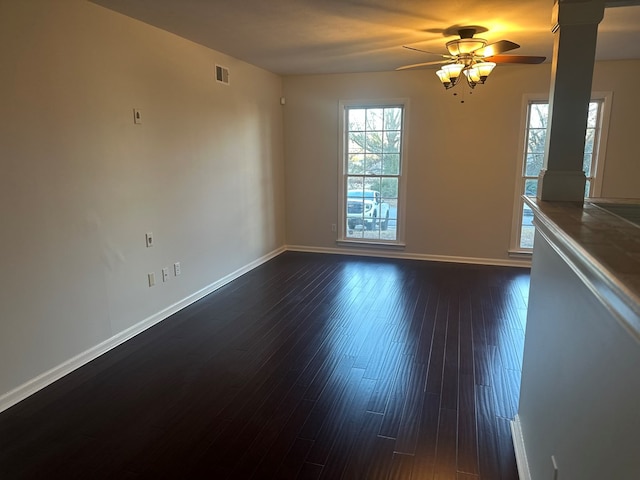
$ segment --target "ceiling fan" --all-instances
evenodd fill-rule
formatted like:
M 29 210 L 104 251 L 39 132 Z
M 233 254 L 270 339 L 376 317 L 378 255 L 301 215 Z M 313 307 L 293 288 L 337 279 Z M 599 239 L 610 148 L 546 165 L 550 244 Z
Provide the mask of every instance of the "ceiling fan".
M 517 49 L 521 46 L 508 40 L 502 40 L 489 44 L 485 39 L 474 37 L 475 33 L 488 31 L 482 27 L 459 27 L 454 30 L 460 38 L 446 42 L 447 54 L 439 54 L 405 46 L 403 48 L 429 54 L 442 56 L 442 60 L 426 62 L 402 66 L 395 70 L 402 70 L 416 68 L 432 65 L 443 64 L 442 68 L 436 72 L 444 87 L 448 89 L 456 85 L 461 75 L 465 76 L 470 87 L 474 88 L 478 83 L 483 84 L 497 63 L 539 64 L 545 61 L 546 57 L 540 56 L 502 55 L 502 53 Z

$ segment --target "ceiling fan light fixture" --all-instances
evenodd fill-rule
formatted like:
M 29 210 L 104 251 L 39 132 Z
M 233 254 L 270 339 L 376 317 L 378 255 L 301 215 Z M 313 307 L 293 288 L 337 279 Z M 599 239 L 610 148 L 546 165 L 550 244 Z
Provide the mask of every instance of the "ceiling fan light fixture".
M 440 81 L 447 90 L 456 86 L 463 73 L 467 84 L 472 89 L 479 84 L 484 84 L 491 73 L 498 63 L 511 63 L 534 64 L 542 63 L 546 57 L 534 56 L 508 55 L 501 55 L 521 46 L 509 40 L 499 40 L 488 44 L 486 39 L 474 38 L 475 33 L 482 33 L 487 31 L 486 27 L 476 26 L 461 27 L 453 26 L 443 31 L 445 36 L 457 34 L 460 38 L 446 42 L 447 54 L 437 54 L 408 46 L 402 47 L 427 54 L 442 56 L 441 60 L 431 61 L 403 66 L 395 70 L 400 70 L 423 67 L 431 65 L 443 65 L 436 73 Z

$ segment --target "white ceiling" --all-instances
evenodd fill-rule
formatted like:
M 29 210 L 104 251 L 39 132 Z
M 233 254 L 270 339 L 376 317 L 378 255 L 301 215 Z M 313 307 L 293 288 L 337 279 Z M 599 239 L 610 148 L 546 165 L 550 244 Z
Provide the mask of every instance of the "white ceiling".
M 553 35 L 551 29 L 552 0 L 231 0 L 90 0 L 96 3 L 267 70 L 281 75 L 389 71 L 403 65 L 436 60 L 438 57 L 402 49 L 403 44 L 430 51 L 445 53 L 444 43 L 450 39 L 444 32 L 454 26 L 477 25 L 489 29 L 480 36 L 491 42 L 506 39 L 522 45 L 512 54 L 552 56 Z M 640 58 L 640 5 L 606 8 L 604 19 L 599 27 L 596 60 Z

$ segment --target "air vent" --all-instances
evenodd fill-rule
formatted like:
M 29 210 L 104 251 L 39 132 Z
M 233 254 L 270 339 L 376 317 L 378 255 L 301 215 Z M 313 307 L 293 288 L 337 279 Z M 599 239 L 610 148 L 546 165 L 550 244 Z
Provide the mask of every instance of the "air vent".
M 216 79 L 217 81 L 226 85 L 229 85 L 229 69 L 225 67 L 218 65 L 216 65 Z

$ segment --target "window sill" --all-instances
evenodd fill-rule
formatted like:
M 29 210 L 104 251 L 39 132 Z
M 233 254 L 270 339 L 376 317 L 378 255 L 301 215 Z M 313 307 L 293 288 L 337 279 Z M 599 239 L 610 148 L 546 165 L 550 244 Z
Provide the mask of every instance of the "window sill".
M 402 243 L 386 243 L 366 241 L 354 240 L 337 240 L 336 243 L 337 245 L 345 247 L 364 248 L 368 248 L 388 250 L 403 250 L 406 248 L 406 244 Z

